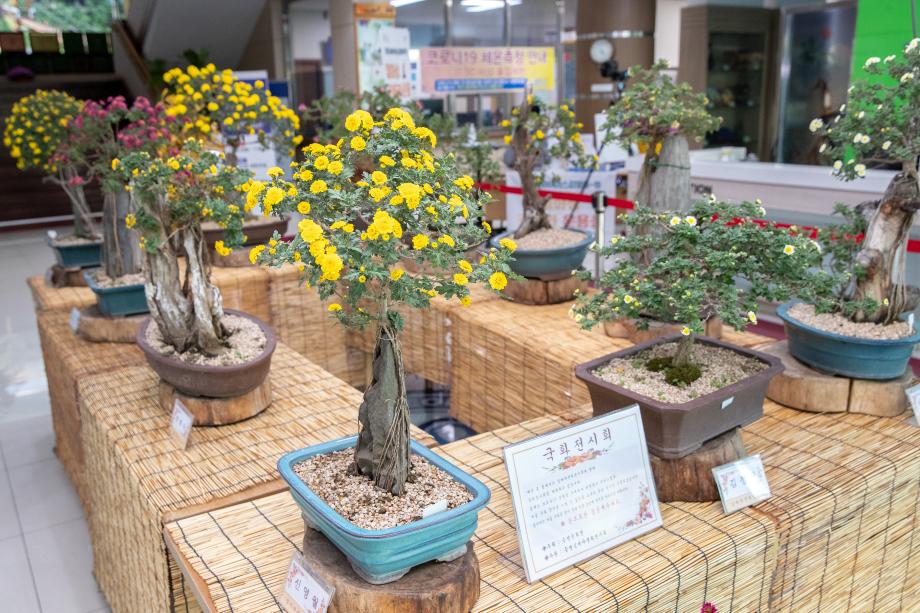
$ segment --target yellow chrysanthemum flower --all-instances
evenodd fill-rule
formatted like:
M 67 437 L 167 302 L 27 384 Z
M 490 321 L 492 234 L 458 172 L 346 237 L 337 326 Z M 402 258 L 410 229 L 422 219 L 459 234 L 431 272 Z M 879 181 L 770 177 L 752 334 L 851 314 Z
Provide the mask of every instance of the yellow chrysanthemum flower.
M 488 280 L 490 287 L 494 290 L 500 291 L 504 289 L 507 285 L 507 278 L 504 273 L 499 271 L 491 274 Z
M 391 280 L 397 281 L 403 276 L 405 272 L 403 269 L 396 268 L 391 270 L 389 275 Z

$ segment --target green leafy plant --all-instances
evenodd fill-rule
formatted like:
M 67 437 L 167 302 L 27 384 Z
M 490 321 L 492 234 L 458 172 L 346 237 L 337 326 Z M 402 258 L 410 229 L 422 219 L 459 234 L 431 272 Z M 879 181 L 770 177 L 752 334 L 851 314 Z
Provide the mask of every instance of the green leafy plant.
M 833 121 L 813 120 L 809 128 L 826 139 L 819 150 L 832 162 L 834 174 L 846 181 L 864 177 L 868 167 L 882 163 L 900 165 L 900 171 L 891 181 L 882 199 L 863 208 L 861 214 L 870 216 L 859 251 L 852 255 L 851 265 L 856 277 L 843 300 L 837 302 L 837 309 L 856 321 L 892 323 L 904 312 L 917 306 L 918 290 L 906 286 L 906 243 L 916 212 L 920 206 L 920 187 L 916 165 L 920 150 L 920 109 L 916 103 L 920 96 L 920 39 L 913 39 L 898 53 L 883 58 L 871 57 L 865 62 L 864 72 L 879 79 L 872 82 L 860 79 L 851 86 L 847 102 Z
M 510 132 L 504 136 L 505 143 L 511 146 L 514 158 L 511 167 L 520 174 L 523 193 L 524 220 L 513 236 L 517 239 L 535 231 L 552 227 L 546 212 L 546 205 L 551 197 L 539 195 L 538 187 L 549 177 L 553 177 L 554 164 L 568 164 L 582 168 L 594 168 L 597 158 L 586 153 L 582 144 L 580 131 L 584 126 L 577 121 L 569 103 L 556 107 L 549 105 L 529 94 L 519 107 L 512 108 L 512 117 L 501 124 Z
M 401 495 L 409 472 L 409 418 L 398 333 L 404 322 L 394 307 L 400 304 L 425 309 L 436 295 L 470 304 L 470 283 L 486 282 L 496 291 L 503 289 L 510 274 L 508 263 L 514 244 L 509 241 L 469 262 L 465 251 L 483 242 L 490 230 L 465 221 L 479 217 L 485 198 L 473 189 L 473 179 L 459 172 L 450 156 L 435 160 L 436 137 L 429 128 L 417 126 L 408 111 L 393 107 L 379 121 L 362 108 L 345 117 L 344 126 L 349 135 L 340 145 L 314 143 L 305 148 L 305 161 L 293 165 L 292 181 L 285 178 L 281 168 L 270 169 L 268 182 L 251 181 L 245 187 L 248 208 L 259 206 L 276 216 L 296 211 L 304 216 L 291 242 L 274 241 L 251 250 L 251 261 L 273 266 L 291 262 L 302 270 L 304 283 L 317 287 L 322 299 L 338 299 L 328 309 L 347 327 L 377 326 L 377 338 L 374 359 L 374 382 L 367 390 L 359 415 L 362 426 L 355 457 L 356 468 L 384 489 Z M 407 274 L 399 263 L 410 259 L 422 273 Z M 365 169 L 354 179 L 359 162 Z
M 586 330 L 605 320 L 623 317 L 636 318 L 640 327 L 647 327 L 651 320 L 684 324 L 677 351 L 671 363 L 658 366 L 660 370 L 687 369 L 695 336 L 703 333 L 706 321 L 715 315 L 738 330 L 757 321 L 758 300 L 778 301 L 786 300 L 806 290 L 822 295 L 830 292 L 834 281 L 828 273 L 819 269 L 822 255 L 818 244 L 795 230 L 754 222 L 765 214 L 761 206 L 748 202 L 734 204 L 710 200 L 695 203 L 689 212 L 661 213 L 641 206 L 621 218 L 627 227 L 651 227 L 657 231 L 652 234 L 632 234 L 626 237 L 613 237 L 607 245 L 596 248 L 602 256 L 617 258 L 613 267 L 602 275 L 596 292 L 580 296 L 570 315 Z M 639 266 L 631 256 L 654 247 L 657 255 L 647 267 Z
M 151 314 L 165 341 L 179 352 L 194 349 L 205 355 L 220 355 L 227 350 L 226 333 L 221 323 L 223 315 L 219 290 L 210 283 L 201 223 L 207 220 L 217 222 L 225 231 L 225 240 L 216 242 L 215 249 L 222 255 L 228 254 L 231 248 L 244 244 L 241 187 L 252 177 L 250 172 L 223 163 L 223 155 L 205 150 L 202 141 L 189 138 L 175 156 L 154 157 L 146 151 L 131 152 L 118 164 L 138 206 L 137 213 L 126 217 L 126 225 L 138 232 L 144 257 L 145 289 Z M 185 259 L 185 275 L 180 277 L 179 256 Z

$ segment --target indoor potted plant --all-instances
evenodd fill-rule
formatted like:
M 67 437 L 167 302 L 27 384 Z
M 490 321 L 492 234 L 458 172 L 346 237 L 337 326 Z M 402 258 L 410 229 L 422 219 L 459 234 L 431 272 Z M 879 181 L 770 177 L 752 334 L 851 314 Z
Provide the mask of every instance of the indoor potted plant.
M 119 162 L 132 177 L 129 187 L 138 206 L 133 225 L 140 236 L 140 246 L 144 256 L 145 291 L 151 315 L 138 329 L 137 341 L 151 367 L 180 393 L 195 397 L 222 398 L 241 396 L 261 385 L 268 373 L 275 338 L 268 325 L 247 314 L 223 309 L 219 290 L 210 283 L 200 222 L 212 219 L 225 229 L 226 241 L 214 246 L 220 253 L 241 242 L 244 206 L 239 188 L 251 177 L 251 173 L 223 163 L 220 155 L 204 150 L 200 141 L 188 139 L 176 155 L 157 159 L 146 152 L 132 152 Z M 180 274 L 179 256 L 184 256 L 184 274 Z
M 250 83 L 237 79 L 230 69 L 218 70 L 212 63 L 203 67 L 189 66 L 185 69 L 175 67 L 164 74 L 166 88 L 163 93 L 167 115 L 176 119 L 177 132 L 183 136 L 194 136 L 224 150 L 228 164 L 237 165 L 237 152 L 247 136 L 254 135 L 262 147 L 273 149 L 278 156 L 293 157 L 297 146 L 302 142 L 303 136 L 299 134 L 300 120 L 297 114 L 269 91 L 265 83 L 260 80 Z M 263 244 L 275 231 L 284 232 L 287 226 L 286 219 L 268 219 L 252 211 L 245 218 L 244 245 Z M 202 226 L 208 246 L 225 239 L 223 229 L 211 222 L 205 222 Z
M 597 160 L 586 153 L 581 142 L 581 124 L 575 121 L 575 114 L 566 103 L 555 108 L 529 94 L 521 105 L 512 109 L 512 117 L 501 124 L 510 131 L 504 138 L 511 150 L 511 168 L 518 172 L 522 186 L 523 218 L 521 225 L 514 231 L 496 236 L 493 241 L 505 239 L 512 235 L 518 246 L 512 268 L 518 274 L 524 277 L 548 280 L 570 277 L 573 271 L 581 266 L 589 245 L 594 239 L 593 232 L 587 231 L 553 228 L 545 208 L 551 196 L 539 194 L 539 187 L 562 164 L 570 164 L 581 168 L 593 167 Z
M 729 204 L 712 200 L 699 202 L 686 212 L 661 213 L 640 206 L 622 220 L 630 227 L 646 226 L 655 232 L 615 238 L 600 250 L 603 256 L 630 256 L 655 246 L 656 258 L 645 268 L 630 257 L 621 257 L 600 279 L 597 292 L 580 296 L 571 314 L 584 329 L 610 318 L 624 316 L 636 318 L 640 325 L 652 320 L 681 322 L 681 334 L 663 337 L 576 366 L 576 375 L 587 384 L 596 415 L 639 403 L 650 451 L 662 458 L 676 458 L 689 454 L 706 441 L 761 417 L 768 381 L 783 369 L 777 358 L 701 336 L 706 319 L 715 316 L 739 330 L 756 320 L 758 300 L 784 300 L 806 287 L 829 288 L 829 274 L 813 268 L 820 263 L 821 251 L 810 239 L 774 225 L 755 223 L 763 210 L 753 203 Z M 744 289 L 737 287 L 736 281 L 747 282 Z
M 833 172 L 846 181 L 864 176 L 868 165 L 881 163 L 898 165 L 899 169 L 879 201 L 864 203 L 849 219 L 850 226 L 821 233 L 836 262 L 838 271 L 851 273 L 832 300 L 811 295 L 802 296 L 812 304 L 784 305 L 777 311 L 785 323 L 790 353 L 799 360 L 822 371 L 863 379 L 894 379 L 904 374 L 915 345 L 920 341 L 920 332 L 901 315 L 918 307 L 918 289 L 906 285 L 906 244 L 920 201 L 916 163 L 920 152 L 920 111 L 915 103 L 920 95 L 920 39 L 913 39 L 900 54 L 868 59 L 863 69 L 870 75 L 889 77 L 885 80 L 855 82 L 850 91 L 848 103 L 831 123 L 813 119 L 811 129 L 827 138 L 820 151 L 833 160 Z M 847 234 L 857 236 L 855 241 L 846 240 Z
M 634 144 L 646 152 L 641 169 L 635 202 L 656 211 L 687 210 L 692 204 L 690 178 L 689 139 L 699 140 L 707 133 L 720 127 L 721 118 L 710 115 L 706 109 L 708 100 L 704 94 L 697 93 L 686 83 L 677 84 L 665 72 L 669 67 L 665 60 L 659 60 L 649 68 L 633 67 L 629 69 L 629 85 L 614 104 L 607 109 L 607 118 L 601 129 L 605 131 L 605 142 L 616 141 L 626 148 Z
M 327 308 L 344 325 L 355 328 L 376 327 L 372 380 L 359 411 L 360 434 L 353 437 L 293 452 L 280 459 L 279 467 L 308 523 L 322 532 L 347 556 L 357 573 L 370 582 L 393 582 L 413 566 L 434 559 L 448 559 L 463 553 L 476 526 L 478 510 L 488 501 L 489 491 L 473 478 L 409 440 L 409 415 L 399 338 L 403 321 L 395 306 L 427 308 L 435 295 L 470 303 L 469 283 L 486 282 L 496 291 L 507 284 L 509 251 L 502 246 L 471 262 L 463 256 L 468 246 L 481 243 L 487 231 L 462 219 L 479 217 L 484 199 L 473 187 L 473 180 L 457 171 L 451 156 L 435 162 L 433 133 L 425 127 L 414 127 L 408 112 L 394 107 L 379 121 L 361 109 L 346 118 L 345 124 L 350 136 L 339 145 L 309 147 L 304 161 L 293 166 L 293 182 L 283 179 L 281 169 L 272 169 L 269 182 L 253 181 L 246 186 L 247 200 L 275 214 L 297 211 L 304 216 L 291 242 L 274 241 L 251 250 L 251 260 L 276 267 L 290 262 L 301 268 L 305 284 L 317 287 L 322 299 L 339 298 Z M 422 518 L 422 509 L 413 507 L 422 475 L 438 475 L 429 505 L 445 497 L 448 503 L 446 511 Z M 337 481 L 346 480 L 349 491 L 363 493 L 346 502 L 310 477 L 328 473 Z M 353 182 L 356 164 L 372 160 L 375 168 Z M 398 266 L 405 259 L 413 259 L 421 272 L 411 275 Z M 359 518 L 370 504 L 378 521 L 369 522 Z M 364 231 L 357 227 L 362 218 L 369 222 Z M 375 510 L 387 500 L 382 516 Z M 402 240 L 405 235 L 413 236 L 409 244 Z
M 103 232 L 102 267 L 83 272 L 87 284 L 96 295 L 99 310 L 106 316 L 123 316 L 147 312 L 140 253 L 136 238 L 130 228 L 134 219 L 132 202 L 125 187 L 128 178 L 120 167 L 119 159 L 132 151 L 144 151 L 154 156 L 170 144 L 169 122 L 161 105 L 153 105 L 145 98 L 139 96 L 129 108 L 123 97 L 117 96 L 101 102 L 88 101 L 73 121 L 73 129 L 61 150 L 60 158 L 84 170 L 86 182 L 99 182 L 103 196 Z
M 101 235 L 93 218 L 83 188 L 85 181 L 80 175 L 80 169 L 64 160 L 56 160 L 56 154 L 70 133 L 72 120 L 80 112 L 82 102 L 63 92 L 52 90 L 37 90 L 32 94 L 22 98 L 12 106 L 11 113 L 5 120 L 4 143 L 19 170 L 39 170 L 64 190 L 70 201 L 74 219 L 73 235 L 56 237 L 50 241 L 59 265 L 65 268 L 79 268 L 98 265 L 101 258 Z

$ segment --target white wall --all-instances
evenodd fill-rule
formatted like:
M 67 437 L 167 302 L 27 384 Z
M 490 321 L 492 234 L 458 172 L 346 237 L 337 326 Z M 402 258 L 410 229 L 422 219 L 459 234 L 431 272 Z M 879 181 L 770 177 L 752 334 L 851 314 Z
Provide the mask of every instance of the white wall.
M 331 36 L 331 29 L 327 11 L 308 7 L 301 8 L 298 4 L 294 3 L 289 6 L 289 20 L 292 42 L 292 51 L 295 59 L 305 59 L 318 60 L 322 58 L 322 43 Z
M 676 69 L 679 63 L 681 19 L 681 9 L 688 5 L 688 0 L 656 0 L 656 13 L 654 59 L 666 59 L 672 67 Z

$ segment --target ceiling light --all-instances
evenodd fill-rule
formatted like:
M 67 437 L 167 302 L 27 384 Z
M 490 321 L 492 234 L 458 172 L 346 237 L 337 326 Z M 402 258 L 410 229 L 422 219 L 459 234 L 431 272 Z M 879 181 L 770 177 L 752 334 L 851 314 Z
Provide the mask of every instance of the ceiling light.
M 390 0 L 390 5 L 396 8 L 404 6 L 418 3 L 424 0 Z

